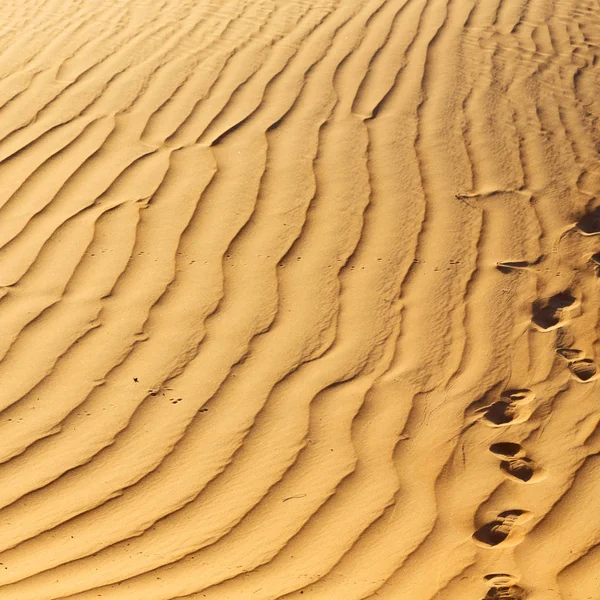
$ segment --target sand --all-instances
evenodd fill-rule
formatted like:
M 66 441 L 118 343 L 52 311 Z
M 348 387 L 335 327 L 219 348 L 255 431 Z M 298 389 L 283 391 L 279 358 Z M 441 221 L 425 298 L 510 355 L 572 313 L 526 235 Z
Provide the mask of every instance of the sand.
M 600 600 L 600 368 L 600 66 L 600 4 L 594 0 L 6 0 L 0 11 L 0 600 L 300 600 Z

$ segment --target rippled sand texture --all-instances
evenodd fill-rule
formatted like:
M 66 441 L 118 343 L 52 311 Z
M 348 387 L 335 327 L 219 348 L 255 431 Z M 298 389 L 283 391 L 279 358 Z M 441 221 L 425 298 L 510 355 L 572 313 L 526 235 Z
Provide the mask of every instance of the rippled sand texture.
M 597 0 L 6 0 L 0 8 L 0 600 L 200 600 L 391 600 L 600 600 L 600 431 L 598 318 L 600 309 L 600 6 Z

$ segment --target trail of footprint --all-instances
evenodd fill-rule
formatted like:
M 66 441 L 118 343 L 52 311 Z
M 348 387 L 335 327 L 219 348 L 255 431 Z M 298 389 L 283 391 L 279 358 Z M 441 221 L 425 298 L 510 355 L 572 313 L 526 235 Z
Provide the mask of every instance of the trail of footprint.
M 485 580 L 491 587 L 483 600 L 523 600 L 527 597 L 524 589 L 517 585 L 517 581 L 514 576 L 506 574 L 491 574 L 485 576 Z
M 500 546 L 507 547 L 511 547 L 516 545 L 521 542 L 525 534 L 522 526 L 527 522 L 533 518 L 533 513 L 524 510 L 516 509 L 500 512 L 493 521 L 487 523 L 478 529 L 473 535 L 473 539 L 477 545 L 487 548 Z
M 481 526 L 473 535 L 474 542 L 481 547 L 491 548 L 501 546 L 510 547 L 519 543 L 525 535 L 523 525 L 534 516 L 531 512 L 517 509 L 500 512 L 495 519 Z M 569 289 L 547 298 L 536 301 L 532 308 L 532 326 L 540 331 L 545 332 L 562 327 L 580 311 L 580 302 Z M 503 393 L 500 399 L 487 406 L 475 409 L 475 414 L 489 425 L 497 427 L 526 420 L 531 413 L 531 409 L 523 408 L 532 403 L 534 396 L 528 389 Z M 521 444 L 510 442 L 496 442 L 489 447 L 490 451 L 500 459 L 500 467 L 509 479 L 522 483 L 530 483 L 539 479 L 543 472 L 527 455 Z M 558 347 L 555 352 L 567 362 L 573 378 L 582 383 L 592 381 L 600 376 L 600 371 L 593 360 L 586 358 L 582 350 L 568 347 Z M 523 600 L 526 596 L 525 590 L 518 585 L 515 577 L 505 574 L 492 574 L 484 577 L 490 588 L 483 600 Z M 575 226 L 583 236 L 600 234 L 600 206 L 584 216 Z M 501 273 L 506 274 L 530 268 L 532 263 L 525 261 L 506 261 L 497 263 L 497 268 Z M 596 266 L 596 273 L 600 278 L 600 252 L 590 258 Z M 564 344 L 564 336 L 559 336 L 559 340 Z
M 548 299 L 536 301 L 533 306 L 532 324 L 540 331 L 550 331 L 564 325 L 572 314 L 580 305 L 580 301 L 576 298 L 567 290 L 554 295 Z
M 527 457 L 524 449 L 518 443 L 504 442 L 500 442 L 491 445 L 489 449 L 492 453 L 501 458 L 500 467 L 503 472 L 512 480 L 522 483 L 533 483 L 540 480 L 545 474 L 536 464 L 535 462 Z
M 493 427 L 499 427 L 526 421 L 531 414 L 532 410 L 531 404 L 535 398 L 535 394 L 531 390 L 525 389 L 520 390 L 510 390 L 503 393 L 500 399 L 487 406 L 475 409 L 474 414 L 475 421 L 480 419 L 487 425 Z

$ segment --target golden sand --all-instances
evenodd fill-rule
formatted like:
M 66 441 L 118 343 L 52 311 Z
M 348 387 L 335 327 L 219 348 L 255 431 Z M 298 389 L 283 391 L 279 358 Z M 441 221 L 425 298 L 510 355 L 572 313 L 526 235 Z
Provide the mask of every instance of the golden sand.
M 600 600 L 600 344 L 600 3 L 591 0 L 5 0 L 0 12 L 0 600 Z

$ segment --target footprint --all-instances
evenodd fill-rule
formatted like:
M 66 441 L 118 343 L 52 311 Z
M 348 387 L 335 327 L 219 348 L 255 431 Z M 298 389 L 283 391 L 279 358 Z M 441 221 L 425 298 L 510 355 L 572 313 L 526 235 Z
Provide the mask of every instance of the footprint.
M 540 264 L 543 260 L 543 256 L 539 256 L 534 262 L 528 261 L 502 261 L 496 263 L 496 268 L 504 274 L 508 274 L 515 271 L 527 269 L 532 266 L 536 266 Z
M 508 587 L 517 583 L 517 578 L 513 575 L 502 573 L 495 573 L 493 574 L 489 574 L 484 576 L 484 580 L 488 583 L 489 586 Z
M 521 526 L 533 517 L 532 513 L 528 511 L 514 509 L 499 513 L 496 519 L 482 526 L 473 534 L 473 538 L 476 544 L 482 547 L 513 546 L 517 545 L 524 538 L 524 532 Z
M 586 383 L 597 379 L 600 373 L 594 361 L 590 359 L 585 358 L 572 361 L 569 365 L 573 378 L 579 382 Z
M 595 253 L 591 258 L 592 261 L 595 265 L 596 276 L 600 277 L 600 253 Z
M 500 400 L 483 409 L 484 413 L 482 418 L 486 421 L 488 425 L 497 427 L 526 421 L 531 414 L 531 410 L 525 406 L 529 404 L 534 400 L 535 394 L 530 390 L 511 390 L 503 393 Z
M 525 456 L 525 451 L 519 444 L 507 442 L 501 442 L 490 445 L 490 451 L 503 459 L 500 463 L 501 470 L 511 479 L 523 483 L 538 481 L 544 474 L 542 470 L 538 468 L 535 462 Z
M 493 574 L 485 576 L 486 581 L 491 587 L 483 600 L 524 600 L 526 597 L 526 593 L 520 586 L 516 585 L 517 580 L 514 576 L 503 574 Z
M 515 420 L 517 412 L 514 405 L 505 401 L 498 401 L 491 405 L 486 411 L 483 418 L 491 424 L 495 426 L 507 425 Z
M 526 598 L 525 591 L 520 586 L 512 586 L 508 587 L 491 587 L 483 600 L 523 600 Z
M 537 329 L 541 331 L 549 331 L 562 326 L 566 320 L 566 314 L 579 306 L 579 302 L 568 290 L 557 294 L 546 300 L 534 302 L 533 311 L 532 322 Z
M 511 478 L 523 482 L 531 482 L 536 474 L 536 464 L 530 459 L 526 457 L 508 461 L 502 461 L 500 464 L 500 468 Z
M 584 358 L 584 352 L 578 349 L 570 348 L 557 348 L 556 351 L 557 354 L 569 362 L 578 360 Z
M 585 357 L 584 352 L 580 350 L 571 348 L 559 348 L 555 351 L 569 363 L 569 368 L 574 379 L 580 382 L 585 383 L 595 380 L 600 376 L 600 372 L 597 366 L 593 360 Z
M 594 235 L 600 233 L 600 207 L 598 207 L 593 210 L 582 217 L 576 225 L 575 227 L 584 235 Z
M 509 274 L 516 270 L 520 270 L 525 269 L 533 264 L 527 261 L 505 261 L 503 262 L 498 262 L 496 265 L 497 269 L 504 274 Z

